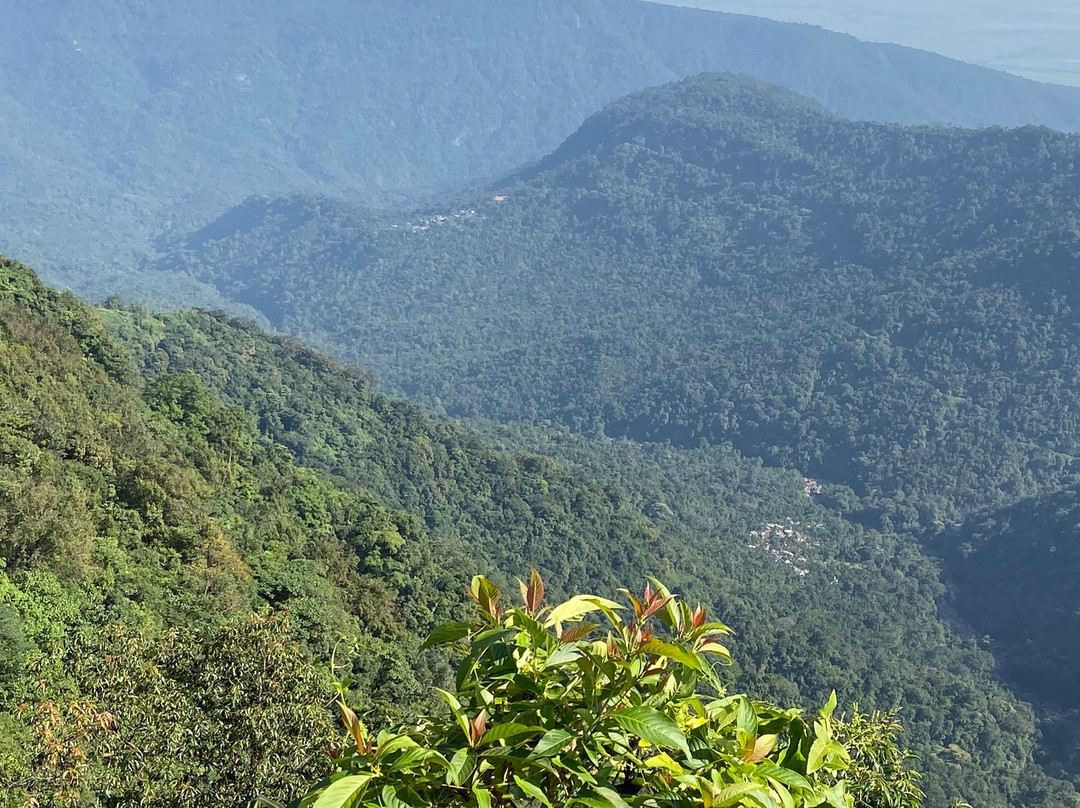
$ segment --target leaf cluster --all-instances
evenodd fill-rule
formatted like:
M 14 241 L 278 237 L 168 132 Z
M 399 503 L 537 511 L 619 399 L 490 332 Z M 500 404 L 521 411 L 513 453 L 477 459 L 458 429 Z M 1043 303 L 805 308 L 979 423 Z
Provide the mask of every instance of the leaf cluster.
M 461 654 L 454 691 L 441 691 L 448 714 L 427 717 L 419 726 L 372 736 L 349 709 L 341 705 L 351 745 L 336 763 L 338 770 L 296 804 L 324 808 L 428 806 L 584 806 L 591 808 L 654 806 L 721 808 L 732 805 L 778 808 L 826 805 L 849 808 L 855 804 L 845 773 L 852 767 L 851 751 L 839 741 L 835 693 L 814 719 L 740 694 L 728 694 L 713 665 L 731 662 L 729 651 L 718 641 L 730 631 L 652 580 L 640 596 L 622 591 L 630 606 L 598 596 L 582 595 L 545 607 L 543 580 L 534 570 L 528 584 L 521 583 L 523 606 L 504 607 L 500 590 L 483 576 L 474 577 L 470 590 L 478 616 L 471 622 L 442 625 L 429 636 L 428 645 L 451 645 Z M 895 793 L 895 802 L 879 804 L 919 806 L 920 792 Z

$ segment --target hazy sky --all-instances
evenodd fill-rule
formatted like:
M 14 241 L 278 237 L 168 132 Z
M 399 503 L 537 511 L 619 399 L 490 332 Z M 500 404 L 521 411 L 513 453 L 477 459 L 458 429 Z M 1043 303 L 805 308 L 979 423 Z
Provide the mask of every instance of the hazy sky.
M 1045 81 L 1080 85 L 1080 0 L 658 0 L 662 2 L 756 15 L 782 20 L 812 23 L 874 41 L 887 41 L 917 47 Z

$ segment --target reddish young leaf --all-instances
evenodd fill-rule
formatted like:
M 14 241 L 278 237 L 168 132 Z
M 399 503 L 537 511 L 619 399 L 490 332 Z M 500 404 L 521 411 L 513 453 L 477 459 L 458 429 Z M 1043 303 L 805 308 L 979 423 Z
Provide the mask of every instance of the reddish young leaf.
M 487 724 L 487 712 L 485 707 L 470 724 L 470 741 L 473 746 L 479 743 L 486 730 Z
M 651 603 L 648 605 L 642 618 L 643 621 L 647 619 L 666 606 L 673 596 L 669 596 L 663 597 L 658 595 L 657 597 L 653 598 Z
M 529 613 L 532 613 L 532 609 L 529 605 L 530 597 L 528 588 L 524 582 L 518 579 L 519 588 L 521 595 L 523 604 L 525 605 L 526 609 Z
M 542 604 L 545 593 L 545 589 L 543 581 L 538 571 L 532 567 L 530 575 L 530 581 L 527 589 L 526 604 L 530 611 L 535 612 L 539 610 Z
M 583 623 L 570 629 L 563 631 L 560 637 L 561 641 L 565 643 L 570 643 L 575 642 L 584 638 L 595 629 L 598 628 L 598 624 L 592 623 Z
M 634 594 L 625 589 L 621 589 L 620 592 L 626 595 L 631 600 L 635 614 L 635 617 L 640 620 L 644 612 L 644 607 L 643 605 Z

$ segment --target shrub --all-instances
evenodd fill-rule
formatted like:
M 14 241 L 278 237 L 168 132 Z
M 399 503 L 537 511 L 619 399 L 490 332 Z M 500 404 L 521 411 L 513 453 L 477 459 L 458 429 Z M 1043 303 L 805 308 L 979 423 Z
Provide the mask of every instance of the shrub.
M 504 609 L 501 591 L 484 577 L 474 577 L 470 591 L 478 609 L 474 622 L 447 624 L 433 631 L 427 645 L 449 645 L 461 653 L 454 692 L 440 691 L 449 709 L 414 726 L 372 736 L 342 700 L 339 705 L 351 744 L 336 762 L 337 769 L 296 804 L 324 808 L 455 806 L 486 808 L 537 806 L 722 808 L 735 805 L 781 808 L 824 805 L 845 808 L 863 804 L 918 807 L 921 797 L 911 773 L 895 762 L 891 715 L 881 731 L 870 731 L 861 716 L 854 732 L 834 718 L 835 693 L 812 720 L 796 709 L 785 709 L 738 694 L 728 694 L 713 665 L 731 663 L 728 651 L 719 641 L 730 631 L 652 580 L 639 597 L 622 590 L 630 606 L 592 595 L 579 595 L 552 607 L 543 607 L 544 583 L 534 570 L 528 585 L 521 584 L 523 605 Z M 840 736 L 867 740 L 867 749 L 840 743 Z M 859 761 L 878 764 L 872 778 Z

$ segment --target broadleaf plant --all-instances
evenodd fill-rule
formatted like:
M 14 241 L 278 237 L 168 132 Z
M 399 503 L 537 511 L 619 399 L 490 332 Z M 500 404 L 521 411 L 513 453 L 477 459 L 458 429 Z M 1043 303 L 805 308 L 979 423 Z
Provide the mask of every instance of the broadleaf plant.
M 469 587 L 478 612 L 474 622 L 435 629 L 429 642 L 462 652 L 455 693 L 441 691 L 448 711 L 372 741 L 347 708 L 342 709 L 351 743 L 336 763 L 339 770 L 295 804 L 296 808 L 407 808 L 439 807 L 486 808 L 556 806 L 594 808 L 691 808 L 832 806 L 842 808 L 867 805 L 918 806 L 922 800 L 912 772 L 897 767 L 885 783 L 877 770 L 873 790 L 863 789 L 860 750 L 841 744 L 834 693 L 814 718 L 738 694 L 727 694 L 715 666 L 732 662 L 727 649 L 716 640 L 731 632 L 723 623 L 708 621 L 702 607 L 692 608 L 653 579 L 639 595 L 622 590 L 630 605 L 586 594 L 545 608 L 543 582 L 534 570 L 528 584 L 521 583 L 522 606 L 505 607 L 500 589 L 481 575 Z M 890 741 L 897 727 L 890 722 L 885 733 Z

